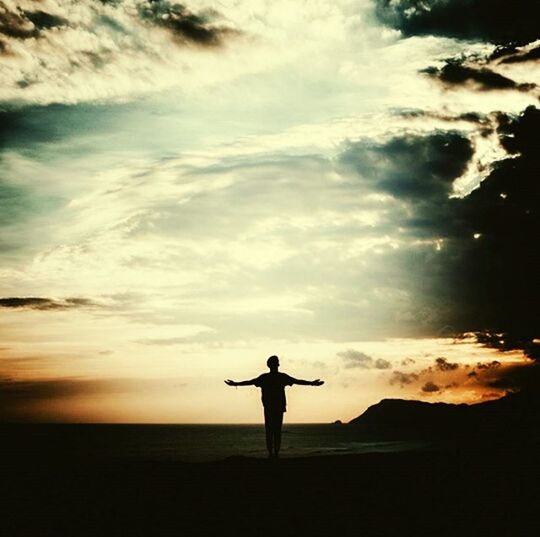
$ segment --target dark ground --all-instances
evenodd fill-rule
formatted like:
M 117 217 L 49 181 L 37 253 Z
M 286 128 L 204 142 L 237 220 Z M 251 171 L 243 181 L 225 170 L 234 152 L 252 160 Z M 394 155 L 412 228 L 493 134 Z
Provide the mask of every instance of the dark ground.
M 278 461 L 240 458 L 208 463 L 98 461 L 73 455 L 70 460 L 26 460 L 24 453 L 6 453 L 0 465 L 0 533 L 6 537 L 27 536 L 73 537 L 80 536 L 202 536 L 206 535 L 293 536 L 309 535 L 406 536 L 517 536 L 540 535 L 538 492 L 539 469 L 537 443 L 496 443 L 482 446 L 442 448 L 436 451 L 285 459 Z

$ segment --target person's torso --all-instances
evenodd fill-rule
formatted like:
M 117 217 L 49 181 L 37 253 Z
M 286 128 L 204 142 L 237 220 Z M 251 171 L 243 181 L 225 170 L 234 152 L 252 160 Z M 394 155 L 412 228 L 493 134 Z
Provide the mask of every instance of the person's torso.
M 278 372 L 276 373 L 267 373 L 260 376 L 258 380 L 258 385 L 262 391 L 262 401 L 265 408 L 269 409 L 285 411 L 286 405 L 285 386 L 290 385 L 289 376 L 283 373 Z

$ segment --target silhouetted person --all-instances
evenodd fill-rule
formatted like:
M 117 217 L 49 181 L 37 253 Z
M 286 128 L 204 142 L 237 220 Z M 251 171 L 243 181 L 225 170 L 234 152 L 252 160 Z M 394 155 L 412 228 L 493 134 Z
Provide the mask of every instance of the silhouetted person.
M 262 374 L 255 379 L 238 382 L 229 379 L 224 382 L 230 386 L 244 386 L 253 385 L 262 388 L 262 401 L 264 408 L 266 439 L 266 443 L 269 457 L 273 457 L 278 458 L 281 444 L 281 431 L 283 419 L 283 414 L 286 410 L 285 386 L 300 385 L 319 386 L 325 383 L 319 379 L 311 381 L 296 379 L 284 373 L 278 372 L 279 364 L 279 360 L 277 356 L 270 356 L 266 362 L 271 372 Z

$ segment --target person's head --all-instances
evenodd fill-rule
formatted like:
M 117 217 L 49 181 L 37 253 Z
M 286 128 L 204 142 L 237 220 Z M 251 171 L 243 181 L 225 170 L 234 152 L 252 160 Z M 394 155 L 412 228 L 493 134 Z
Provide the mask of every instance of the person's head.
M 279 358 L 274 355 L 269 357 L 267 361 L 267 365 L 271 371 L 276 371 L 279 367 Z

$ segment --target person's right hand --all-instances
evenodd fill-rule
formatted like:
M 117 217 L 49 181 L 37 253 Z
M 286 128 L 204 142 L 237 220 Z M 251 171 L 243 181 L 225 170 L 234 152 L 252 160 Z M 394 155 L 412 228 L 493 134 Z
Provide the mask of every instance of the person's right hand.
M 325 381 L 319 380 L 321 379 L 317 379 L 313 381 L 312 380 L 312 385 L 315 386 L 320 386 L 325 383 L 323 382 Z
M 236 382 L 232 380 L 228 379 L 224 381 L 227 385 L 232 386 L 236 386 Z

